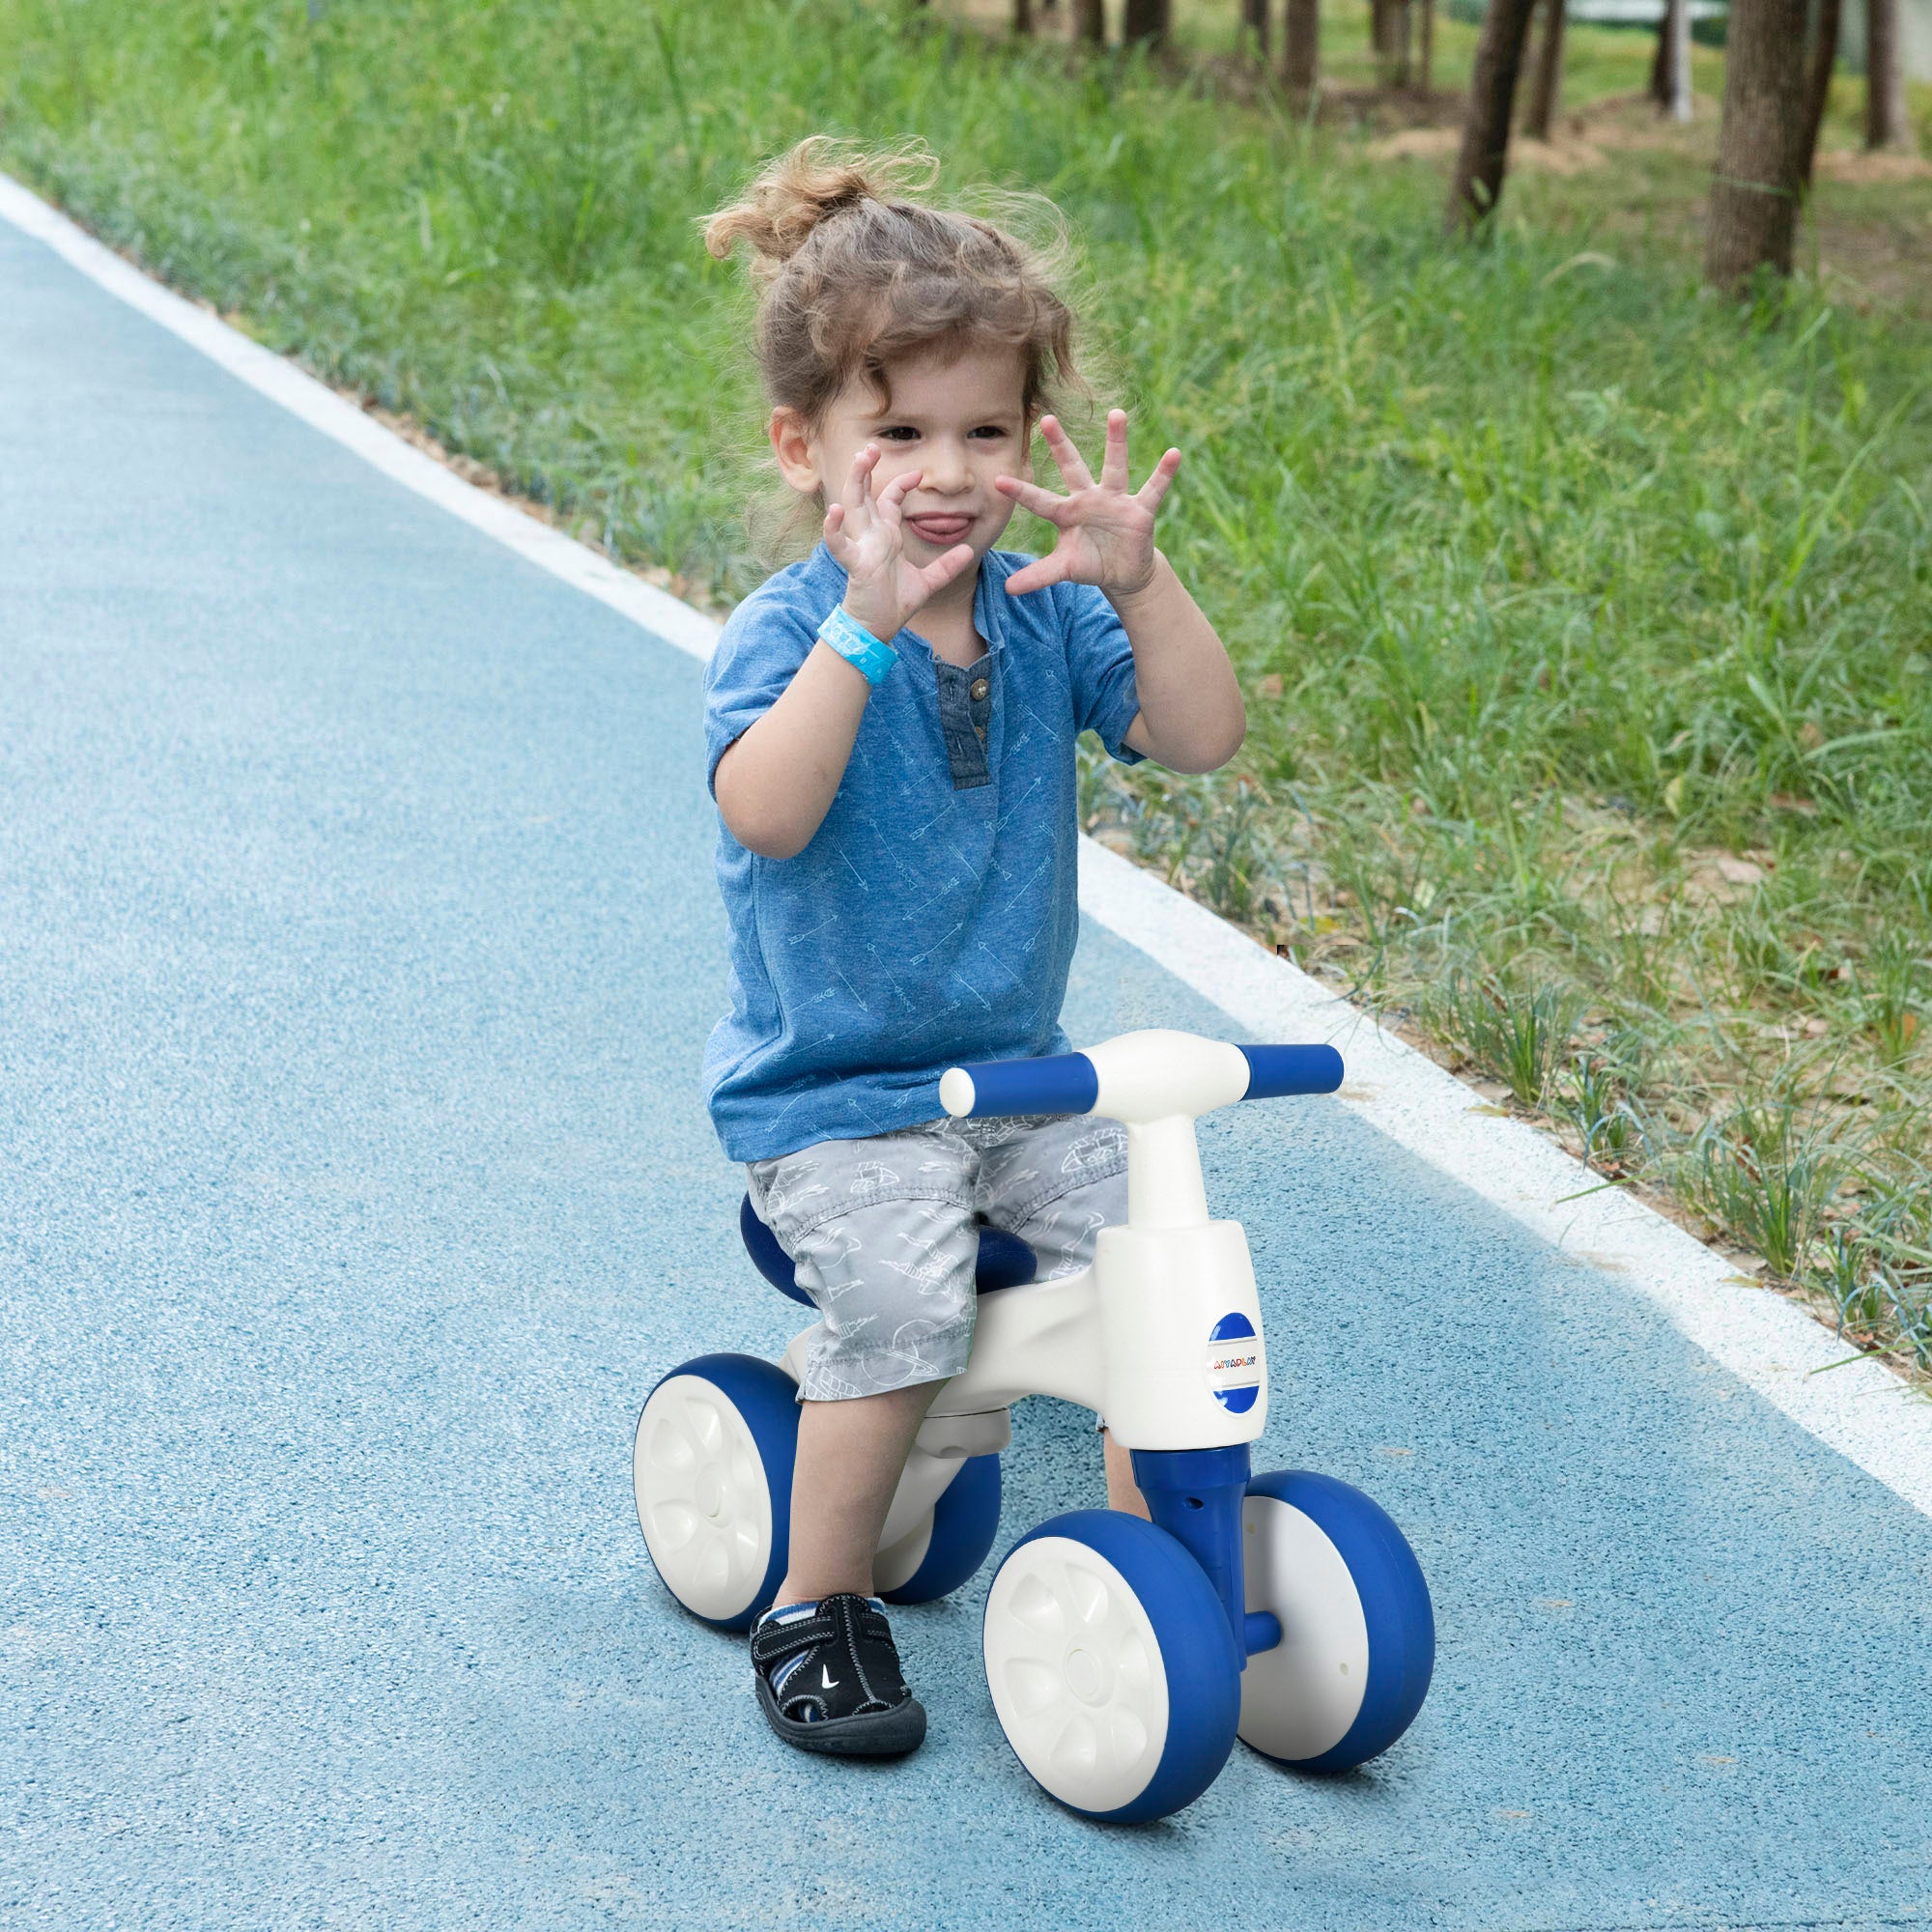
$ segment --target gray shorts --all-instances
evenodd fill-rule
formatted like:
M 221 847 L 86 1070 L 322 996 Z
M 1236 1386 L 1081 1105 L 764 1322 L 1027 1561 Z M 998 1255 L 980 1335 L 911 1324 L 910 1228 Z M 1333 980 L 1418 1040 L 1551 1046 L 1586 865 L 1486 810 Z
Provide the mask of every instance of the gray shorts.
M 788 1155 L 749 1164 L 751 1203 L 795 1264 L 797 1284 L 810 1294 L 822 1319 L 808 1344 L 801 1400 L 822 1401 L 861 1397 L 952 1377 L 967 1365 L 976 1316 L 974 1278 L 980 1220 L 1018 1236 L 1035 1249 L 1038 1280 L 1070 1273 L 1089 1264 L 1098 1229 L 1126 1216 L 1125 1135 L 1118 1122 L 1087 1117 L 1033 1117 L 1009 1120 L 938 1121 L 881 1137 L 821 1143 Z

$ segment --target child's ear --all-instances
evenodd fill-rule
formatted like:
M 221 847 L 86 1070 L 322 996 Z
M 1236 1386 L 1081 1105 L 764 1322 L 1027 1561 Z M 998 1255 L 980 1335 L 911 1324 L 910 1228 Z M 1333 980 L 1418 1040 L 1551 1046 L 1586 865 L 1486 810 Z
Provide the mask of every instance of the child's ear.
M 773 411 L 768 427 L 769 439 L 781 472 L 787 485 L 803 495 L 816 495 L 822 486 L 810 429 L 797 410 L 781 406 Z

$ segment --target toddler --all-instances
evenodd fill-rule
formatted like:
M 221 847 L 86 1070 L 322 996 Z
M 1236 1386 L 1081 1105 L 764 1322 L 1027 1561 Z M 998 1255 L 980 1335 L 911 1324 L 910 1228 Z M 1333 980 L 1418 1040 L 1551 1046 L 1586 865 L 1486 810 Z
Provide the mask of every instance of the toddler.
M 1097 480 L 1048 408 L 1057 385 L 1076 381 L 1070 314 L 1038 255 L 993 224 L 922 200 L 935 164 L 915 151 L 874 156 L 815 137 L 774 163 L 705 232 L 715 257 L 748 241 L 761 288 L 756 345 L 770 402 L 769 439 L 785 485 L 823 516 L 820 546 L 748 597 L 726 624 L 704 687 L 710 781 L 723 825 L 717 868 L 731 926 L 731 1006 L 706 1049 L 707 1100 L 726 1154 L 749 1165 L 751 1201 L 789 1255 L 822 1320 L 810 1335 L 802 1385 L 787 1575 L 750 1640 L 756 1696 L 773 1730 L 803 1748 L 860 1756 L 903 1753 L 922 1742 L 926 1715 L 906 1685 L 871 1573 L 877 1541 L 914 1434 L 940 1385 L 969 1359 L 979 1223 L 1021 1236 L 1047 1278 L 1087 1264 L 1097 1229 L 1124 1213 L 1124 1134 L 1094 1119 L 963 1122 L 936 1119 L 938 1076 L 953 1064 L 1066 1052 L 1058 1019 L 1077 932 L 1075 737 L 1091 728 L 1114 757 L 1204 773 L 1232 757 L 1246 728 L 1239 689 L 1221 642 L 1152 541 L 1157 511 L 1181 459 L 1170 448 L 1138 492 L 1129 487 L 1125 414 L 1111 411 Z M 1051 554 L 1036 560 L 994 548 L 1018 503 L 1057 529 Z M 1059 468 L 1064 497 L 1030 480 L 1035 428 Z M 1107 1444 L 1111 1498 L 1135 1502 L 1124 1453 Z

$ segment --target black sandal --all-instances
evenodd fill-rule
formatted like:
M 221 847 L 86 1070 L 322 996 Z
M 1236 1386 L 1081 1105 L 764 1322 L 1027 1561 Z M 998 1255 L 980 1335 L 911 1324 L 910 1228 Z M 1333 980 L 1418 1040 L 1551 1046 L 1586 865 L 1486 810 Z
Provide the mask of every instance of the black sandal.
M 916 1749 L 926 1732 L 925 1711 L 906 1687 L 887 1619 L 875 1601 L 846 1592 L 824 1599 L 806 1613 L 769 1614 L 753 1629 L 750 1645 L 758 1700 L 769 1724 L 781 1739 L 803 1749 L 840 1755 L 895 1756 Z

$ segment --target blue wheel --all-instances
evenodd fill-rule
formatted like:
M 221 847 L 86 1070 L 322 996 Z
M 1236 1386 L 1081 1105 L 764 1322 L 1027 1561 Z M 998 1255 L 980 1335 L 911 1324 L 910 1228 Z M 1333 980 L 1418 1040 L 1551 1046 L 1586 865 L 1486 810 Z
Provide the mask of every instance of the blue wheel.
M 919 1604 L 946 1596 L 966 1582 L 983 1563 L 997 1537 L 1002 1487 L 998 1454 L 966 1459 L 926 1520 L 893 1548 L 879 1551 L 874 1577 L 881 1596 L 891 1604 Z
M 995 1574 L 985 1611 L 983 1646 L 989 1688 L 1001 1726 L 1021 1764 L 1052 1797 L 1084 1816 L 1135 1823 L 1166 1816 L 1197 1798 L 1219 1773 L 1234 1744 L 1240 1699 L 1240 1667 L 1225 1608 L 1202 1569 L 1173 1536 L 1139 1518 L 1088 1510 L 1051 1519 L 1015 1546 Z
M 1434 1671 L 1435 1625 L 1426 1581 L 1410 1547 L 1390 1518 L 1363 1492 L 1331 1478 L 1307 1472 L 1279 1470 L 1253 1478 L 1242 1508 L 1246 1608 L 1273 1612 L 1284 1629 L 1281 1645 L 1250 1657 L 1241 1682 L 1240 1739 L 1267 1756 L 1303 1770 L 1327 1773 L 1349 1770 L 1381 1753 L 1401 1736 L 1421 1709 Z
M 699 1357 L 668 1374 L 646 1398 L 634 1441 L 634 1494 L 648 1551 L 666 1585 L 686 1610 L 720 1629 L 745 1631 L 772 1600 L 785 1570 L 798 1418 L 796 1385 L 779 1367 L 756 1357 L 723 1353 Z

